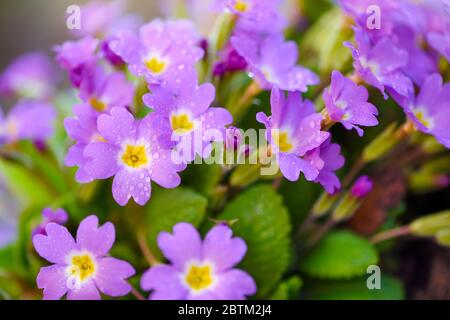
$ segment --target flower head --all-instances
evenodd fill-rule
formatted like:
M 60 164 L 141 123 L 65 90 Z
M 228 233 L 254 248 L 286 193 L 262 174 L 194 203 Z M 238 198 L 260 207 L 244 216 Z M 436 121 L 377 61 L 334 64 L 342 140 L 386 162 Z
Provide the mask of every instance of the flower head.
M 221 224 L 214 227 L 210 230 L 203 241 L 198 232 L 190 223 L 177 223 L 173 229 L 173 234 L 162 232 L 158 237 L 158 244 L 164 255 L 172 263 L 157 265 L 145 272 L 141 280 L 141 287 L 145 290 L 151 290 L 150 299 L 159 300 L 197 300 L 201 299 L 222 300 L 241 300 L 256 293 L 256 285 L 251 276 L 242 270 L 233 268 L 237 264 L 243 259 L 247 249 L 245 242 L 240 238 L 232 238 L 232 231 L 228 226 Z
M 203 56 L 203 51 L 198 45 L 200 39 L 195 30 L 191 22 L 183 20 L 169 21 L 154 20 L 154 21 L 141 27 L 139 38 L 129 32 L 125 32 L 119 35 L 117 40 L 110 43 L 110 48 L 127 63 L 131 72 L 138 76 L 145 76 L 148 83 L 162 83 L 170 80 L 174 72 L 180 69 L 193 67 Z
M 21 101 L 10 111 L 6 118 L 4 119 L 0 111 L 0 142 L 5 143 L 13 143 L 20 140 L 44 141 L 53 134 L 54 126 L 54 121 L 56 117 L 55 109 L 50 105 L 46 103 L 34 101 Z
M 438 74 L 434 74 L 426 78 L 417 97 L 411 98 L 408 103 L 403 106 L 403 108 L 408 116 L 415 124 L 420 131 L 435 136 L 437 140 L 448 148 L 450 148 L 450 133 L 448 129 L 448 124 L 450 120 L 450 84 L 444 84 L 443 86 L 442 77 Z
M 312 166 L 316 167 L 319 172 L 318 176 L 314 180 L 314 182 L 321 184 L 327 193 L 333 194 L 341 188 L 341 183 L 335 172 L 336 171 L 344 166 L 345 158 L 341 154 L 341 149 L 339 145 L 331 142 L 330 138 L 317 148 L 307 153 L 304 158 L 305 160 L 310 162 Z
M 76 181 L 84 183 L 91 182 L 94 178 L 85 172 L 84 167 L 89 160 L 89 158 L 84 155 L 84 149 L 88 144 L 105 140 L 100 134 L 97 129 L 97 120 L 99 113 L 87 104 L 74 105 L 74 118 L 66 118 L 64 121 L 65 128 L 70 138 L 75 140 L 75 144 L 70 147 L 65 158 L 65 165 L 70 166 L 78 166 L 79 168 L 76 173 Z
M 342 123 L 346 129 L 351 130 L 352 128 L 356 129 L 359 135 L 362 136 L 363 131 L 358 125 L 367 126 L 374 126 L 378 124 L 376 117 L 378 112 L 375 106 L 367 101 L 368 99 L 368 92 L 366 88 L 362 86 L 359 86 L 349 79 L 345 77 L 338 71 L 333 71 L 331 81 L 330 87 L 324 91 L 323 97 L 328 114 L 330 116 L 331 120 Z
M 72 83 L 75 87 L 79 87 L 82 80 L 85 69 L 93 65 L 98 59 L 96 52 L 98 45 L 98 40 L 88 37 L 75 41 L 66 41 L 61 45 L 54 48 L 56 55 L 56 60 L 61 67 L 69 73 L 69 77 Z
M 315 74 L 306 68 L 296 65 L 298 57 L 297 45 L 293 41 L 284 42 L 282 35 L 271 35 L 263 38 L 244 33 L 240 33 L 232 37 L 232 44 L 240 55 L 248 62 L 250 72 L 254 77 L 262 89 L 270 89 L 275 86 L 282 90 L 307 92 L 307 86 L 316 84 L 320 81 Z
M 351 195 L 355 198 L 359 198 L 357 199 L 363 198 L 371 191 L 373 187 L 373 183 L 371 179 L 367 176 L 365 175 L 358 178 L 354 183 L 350 191 Z
M 247 63 L 245 59 L 234 49 L 232 45 L 228 45 L 219 54 L 219 61 L 214 65 L 213 74 L 216 76 L 222 76 L 228 72 L 232 72 L 244 70 L 247 68 Z
M 48 56 L 39 52 L 32 52 L 19 57 L 0 74 L 0 94 L 6 96 L 15 96 L 23 98 L 36 99 L 41 99 L 49 97 L 53 91 L 56 81 L 56 75 L 55 70 Z
M 56 223 L 62 225 L 68 220 L 68 216 L 67 212 L 63 209 L 59 208 L 60 209 L 53 210 L 50 208 L 45 208 L 42 212 L 42 222 L 33 230 L 32 235 L 33 237 L 38 234 L 47 235 L 45 229 L 46 225 L 50 223 Z
M 132 290 L 126 279 L 136 274 L 134 268 L 127 262 L 107 256 L 115 240 L 115 228 L 109 221 L 100 227 L 97 216 L 91 215 L 86 218 L 80 223 L 75 240 L 66 228 L 56 223 L 48 223 L 45 228 L 45 235 L 40 234 L 33 236 L 33 244 L 35 249 L 41 257 L 51 262 L 52 266 L 42 267 L 37 277 L 37 284 L 40 289 L 44 289 L 44 300 L 56 300 L 62 298 L 66 293 L 69 300 L 97 300 L 101 299 L 99 291 L 107 295 L 115 297 L 126 295 Z
M 92 108 L 98 112 L 107 112 L 116 107 L 126 107 L 132 105 L 134 94 L 134 88 L 132 84 L 127 81 L 124 74 L 120 72 L 115 72 L 107 75 L 101 66 L 96 66 L 86 70 L 83 79 L 80 84 L 80 96 L 85 103 L 89 104 Z
M 211 151 L 211 143 L 224 141 L 225 133 L 225 126 L 231 124 L 233 120 L 231 114 L 225 108 L 214 108 L 210 107 L 215 97 L 215 91 L 214 86 L 208 83 L 198 86 L 197 76 L 194 71 L 184 70 L 177 75 L 173 86 L 151 86 L 151 94 L 145 95 L 143 99 L 146 105 L 153 109 L 158 114 L 164 116 L 171 130 L 171 141 L 177 143 L 180 149 L 180 155 L 184 161 L 188 162 L 194 159 L 197 154 L 203 157 L 207 157 Z
M 281 1 L 277 0 L 215 0 L 212 7 L 216 11 L 221 10 L 230 11 L 239 17 L 235 28 L 243 31 L 260 32 L 267 32 L 272 33 L 281 32 L 283 28 L 287 26 L 287 20 L 280 13 L 280 5 Z
M 357 47 L 347 43 L 353 52 L 354 66 L 359 76 L 363 78 L 367 83 L 379 89 L 387 99 L 387 95 L 385 89 L 389 89 L 390 93 L 398 97 L 408 97 L 414 89 L 412 82 L 407 76 L 403 74 L 402 69 L 408 64 L 408 53 L 404 50 L 398 48 L 391 39 L 386 37 L 374 43 L 370 40 L 367 34 L 362 29 L 355 29 L 355 36 Z
M 186 166 L 182 164 L 175 164 L 171 158 L 171 150 L 160 142 L 160 136 L 168 132 L 166 124 L 158 115 L 150 114 L 141 120 L 135 120 L 132 114 L 124 108 L 113 108 L 109 114 L 103 114 L 99 116 L 97 122 L 98 132 L 104 141 L 92 142 L 84 148 L 83 155 L 89 159 L 84 167 L 84 172 L 93 179 L 105 179 L 114 176 L 112 190 L 114 199 L 121 205 L 125 205 L 132 196 L 137 204 L 143 205 L 149 200 L 151 191 L 151 180 L 166 188 L 174 188 L 180 184 L 180 178 L 177 172 L 184 170 Z
M 272 151 L 276 155 L 279 166 L 282 173 L 288 180 L 293 181 L 298 180 L 300 172 L 303 172 L 307 180 L 311 181 L 317 178 L 319 174 L 319 170 L 317 166 L 313 164 L 308 160 L 304 159 L 308 152 L 317 148 L 328 139 L 330 133 L 321 131 L 322 114 L 315 113 L 313 103 L 307 100 L 303 101 L 300 93 L 296 92 L 289 92 L 286 98 L 278 89 L 274 88 L 271 94 L 271 111 L 272 115 L 268 117 L 262 112 L 257 114 L 257 120 L 265 125 L 267 130 L 266 135 Z

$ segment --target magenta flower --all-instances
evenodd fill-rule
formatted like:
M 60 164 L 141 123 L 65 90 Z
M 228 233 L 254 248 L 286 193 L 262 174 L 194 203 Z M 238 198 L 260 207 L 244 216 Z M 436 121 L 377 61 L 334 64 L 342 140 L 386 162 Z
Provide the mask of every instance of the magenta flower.
M 403 108 L 408 116 L 415 124 L 420 131 L 435 136 L 437 140 L 448 148 L 450 148 L 450 133 L 448 129 L 448 125 L 450 122 L 450 84 L 443 85 L 442 77 L 438 74 L 434 74 L 426 78 L 417 97 L 411 99 Z
M 34 101 L 20 101 L 10 112 L 5 119 L 0 112 L 0 143 L 13 143 L 20 140 L 30 140 L 38 142 L 43 142 L 53 134 L 56 115 L 55 109 L 50 105 L 46 103 Z
M 39 52 L 32 52 L 21 56 L 15 60 L 0 74 L 0 94 L 4 96 L 15 96 L 23 98 L 36 99 L 41 99 L 48 98 L 53 92 L 56 81 L 56 77 L 55 70 L 48 56 Z
M 308 159 L 304 159 L 308 152 L 318 148 L 331 135 L 327 132 L 321 131 L 322 115 L 315 112 L 312 102 L 307 100 L 303 101 L 300 92 L 289 92 L 286 98 L 278 89 L 274 88 L 271 94 L 271 114 L 270 118 L 261 112 L 257 114 L 257 120 L 265 125 L 267 130 L 266 137 L 271 147 L 272 153 L 276 155 L 280 169 L 285 178 L 291 181 L 298 180 L 300 172 L 303 172 L 308 181 L 313 181 L 318 177 L 319 171 L 318 166 L 314 164 Z
M 94 178 L 85 172 L 84 166 L 89 162 L 89 158 L 84 155 L 84 149 L 89 144 L 95 142 L 106 141 L 100 134 L 97 129 L 97 120 L 99 113 L 93 109 L 90 105 L 84 104 L 74 106 L 74 110 L 75 118 L 66 118 L 64 121 L 64 125 L 69 137 L 73 139 L 76 143 L 70 147 L 66 156 L 65 161 L 65 166 L 78 166 L 79 168 L 76 173 L 75 179 L 79 182 L 84 183 L 91 182 Z
M 364 175 L 364 176 L 359 177 L 354 183 L 350 191 L 351 195 L 355 198 L 356 198 L 360 199 L 365 197 L 372 189 L 373 187 L 373 183 L 369 176 Z
M 39 288 L 44 290 L 44 300 L 56 300 L 61 298 L 67 293 L 67 300 L 97 300 L 101 299 L 99 291 L 106 295 L 116 297 L 127 295 L 131 290 L 131 285 L 125 280 L 135 274 L 135 270 L 128 262 L 107 256 L 115 240 L 115 230 L 113 224 L 109 222 L 99 227 L 97 216 L 91 215 L 86 218 L 80 223 L 75 240 L 66 228 L 55 223 L 50 223 L 45 227 L 46 235 L 39 234 L 33 237 L 33 244 L 35 249 L 41 257 L 51 262 L 52 266 L 42 267 L 37 277 L 37 284 Z
M 214 76 L 222 76 L 230 72 L 234 72 L 244 70 L 247 68 L 247 63 L 243 57 L 239 55 L 239 53 L 234 49 L 232 45 L 227 45 L 219 54 L 219 61 L 214 65 L 213 72 Z
M 330 137 L 319 147 L 309 152 L 305 155 L 304 159 L 310 162 L 312 166 L 316 167 L 319 172 L 318 176 L 314 180 L 314 182 L 321 184 L 327 193 L 332 194 L 341 189 L 341 183 L 335 172 L 343 167 L 345 163 L 345 158 L 341 154 L 341 149 L 339 145 L 331 142 Z
M 380 90 L 387 99 L 387 95 L 384 90 L 389 88 L 389 92 L 397 97 L 408 97 L 414 90 L 412 82 L 408 77 L 403 74 L 402 69 L 408 64 L 408 53 L 404 50 L 397 48 L 390 38 L 384 38 L 375 43 L 371 41 L 366 33 L 360 29 L 355 29 L 355 36 L 357 47 L 355 47 L 350 43 L 345 44 L 353 51 L 354 67 L 359 75 L 369 84 Z
M 158 114 L 164 116 L 171 130 L 170 135 L 172 142 L 177 143 L 180 158 L 186 162 L 192 161 L 196 155 L 203 157 L 209 156 L 212 142 L 222 142 L 225 136 L 225 126 L 231 124 L 233 120 L 229 111 L 223 108 L 212 108 L 210 107 L 215 97 L 215 90 L 214 86 L 208 83 L 199 86 L 196 73 L 192 70 L 188 71 L 182 70 L 176 78 L 178 79 L 175 86 L 151 86 L 151 93 L 144 96 L 144 103 Z
M 88 37 L 75 41 L 66 41 L 61 45 L 55 46 L 54 50 L 56 53 L 56 60 L 61 67 L 69 73 L 69 77 L 72 83 L 75 87 L 79 87 L 82 80 L 85 69 L 93 65 L 98 59 L 96 52 L 98 45 L 98 40 Z
M 80 84 L 80 96 L 83 101 L 88 104 L 94 109 L 99 112 L 109 112 L 112 108 L 119 107 L 126 107 L 132 105 L 134 94 L 134 86 L 126 80 L 125 75 L 120 72 L 115 72 L 107 75 L 101 66 L 95 66 L 86 70 L 83 79 Z
M 159 138 L 170 130 L 158 115 L 151 114 L 140 120 L 135 120 L 132 114 L 124 108 L 113 108 L 110 114 L 101 114 L 97 121 L 98 132 L 104 141 L 90 143 L 84 149 L 83 155 L 90 160 L 84 165 L 84 172 L 93 179 L 105 179 L 114 176 L 112 190 L 113 196 L 117 203 L 124 206 L 132 196 L 136 203 L 143 205 L 149 200 L 151 191 L 151 179 L 165 188 L 174 188 L 180 184 L 180 178 L 177 172 L 184 170 L 187 165 L 174 163 L 171 158 L 171 150 L 160 143 Z
M 346 129 L 351 130 L 353 127 L 361 137 L 363 134 L 363 130 L 358 126 L 374 126 L 378 124 L 376 117 L 379 114 L 377 108 L 372 104 L 368 102 L 368 92 L 366 88 L 362 86 L 359 86 L 349 79 L 345 77 L 338 71 L 333 71 L 331 79 L 331 84 L 329 88 L 324 91 L 323 97 L 328 114 L 333 121 L 340 122 Z
M 145 272 L 141 280 L 141 287 L 145 290 L 151 291 L 150 300 L 199 300 L 203 299 L 214 300 L 241 300 L 256 293 L 256 285 L 251 276 L 242 270 L 233 268 L 237 264 L 244 258 L 247 248 L 245 242 L 240 238 L 233 238 L 231 229 L 223 224 L 217 225 L 208 232 L 203 242 L 198 231 L 189 223 L 177 223 L 173 229 L 173 234 L 165 232 L 160 233 L 158 237 L 158 244 L 164 255 L 172 263 L 157 265 Z
M 42 212 L 42 221 L 37 227 L 36 226 L 32 232 L 32 237 L 33 237 L 38 234 L 44 235 L 48 235 L 46 234 L 45 227 L 50 223 L 56 223 L 62 225 L 67 222 L 68 218 L 68 216 L 67 212 L 63 209 L 59 208 L 60 209 L 53 210 L 50 208 L 45 208 Z
M 133 33 L 125 32 L 118 36 L 118 40 L 110 42 L 110 48 L 127 63 L 131 72 L 138 76 L 145 76 L 148 83 L 161 83 L 170 79 L 174 72 L 180 69 L 193 67 L 203 56 L 203 51 L 198 45 L 200 39 L 195 30 L 191 22 L 183 20 L 169 21 L 154 20 L 154 21 L 141 27 L 139 40 Z
M 232 37 L 232 44 L 240 55 L 248 62 L 250 73 L 254 76 L 261 88 L 268 90 L 275 86 L 282 90 L 306 92 L 309 85 L 314 85 L 319 83 L 318 77 L 311 71 L 303 67 L 296 65 L 298 58 L 298 51 L 295 42 L 290 41 L 284 42 L 282 35 L 272 35 L 268 36 L 263 39 L 244 33 L 240 33 Z

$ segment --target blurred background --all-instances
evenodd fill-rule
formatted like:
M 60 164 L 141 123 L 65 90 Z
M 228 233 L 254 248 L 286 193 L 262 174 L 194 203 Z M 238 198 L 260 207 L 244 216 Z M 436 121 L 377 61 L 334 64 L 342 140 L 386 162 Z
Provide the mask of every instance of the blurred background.
M 52 46 L 61 43 L 71 37 L 69 31 L 66 27 L 66 10 L 69 5 L 82 5 L 90 1 L 57 0 L 36 0 L 32 1 L 26 0 L 4 0 L 0 2 L 0 70 L 4 68 L 12 59 L 22 53 L 35 50 L 45 50 L 49 51 Z M 160 13 L 160 1 L 156 0 L 128 0 L 128 12 L 138 13 L 144 20 L 148 20 Z

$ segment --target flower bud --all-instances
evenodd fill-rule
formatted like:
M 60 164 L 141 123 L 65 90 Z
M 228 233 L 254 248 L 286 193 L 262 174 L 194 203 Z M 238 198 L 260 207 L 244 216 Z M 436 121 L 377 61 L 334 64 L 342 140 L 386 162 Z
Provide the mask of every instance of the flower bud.
M 450 228 L 450 210 L 440 212 L 423 217 L 417 219 L 410 224 L 411 232 L 416 235 L 421 236 L 436 236 L 440 231 L 446 230 Z
M 314 218 L 315 217 L 320 217 L 324 215 L 329 211 L 339 198 L 339 191 L 331 195 L 330 193 L 324 192 L 322 194 L 319 198 L 315 203 L 312 210 Z
M 366 175 L 358 178 L 355 182 L 350 191 L 351 195 L 356 198 L 359 199 L 363 198 L 372 190 L 373 186 L 372 180 L 367 176 Z

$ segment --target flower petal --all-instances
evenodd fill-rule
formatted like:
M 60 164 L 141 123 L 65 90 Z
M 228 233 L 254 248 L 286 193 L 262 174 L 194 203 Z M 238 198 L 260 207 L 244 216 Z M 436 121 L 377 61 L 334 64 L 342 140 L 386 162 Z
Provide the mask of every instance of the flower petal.
M 93 280 L 89 280 L 83 284 L 80 288 L 68 291 L 67 298 L 69 300 L 101 300 L 101 297 L 99 292 Z
M 77 236 L 76 238 L 79 249 L 85 249 L 93 253 L 98 256 L 103 256 L 107 254 L 111 248 L 115 240 L 115 232 L 114 225 L 109 222 L 106 223 L 100 227 L 98 227 L 99 221 L 97 217 L 92 215 L 85 218 L 80 224 L 77 231 Z
M 147 291 L 153 290 L 150 296 L 150 299 L 155 300 L 178 300 L 183 299 L 188 295 L 188 290 L 182 285 L 179 271 L 175 268 L 171 266 L 162 264 L 153 267 L 144 273 L 141 279 L 141 288 Z
M 67 285 L 67 281 L 65 273 L 65 267 L 60 265 L 54 265 L 50 266 L 41 268 L 37 277 L 37 285 L 39 289 L 44 289 L 43 294 L 44 294 L 43 299 L 46 300 L 57 300 L 64 296 L 68 290 Z
M 227 225 L 217 225 L 208 232 L 203 243 L 203 255 L 204 259 L 212 260 L 215 266 L 217 272 L 221 272 L 234 266 L 242 260 L 247 250 L 247 247 L 244 241 L 240 238 L 232 238 L 232 231 Z
M 45 229 L 47 235 L 43 235 L 39 234 L 33 237 L 33 244 L 35 248 L 39 255 L 50 262 L 58 264 L 65 265 L 66 263 L 66 256 L 73 250 L 77 248 L 74 240 L 72 236 L 66 228 L 58 224 L 54 223 L 48 223 Z
M 106 257 L 98 261 L 98 266 L 99 270 L 94 281 L 100 291 L 107 295 L 115 297 L 127 295 L 131 291 L 132 287 L 125 279 L 129 278 L 135 274 L 135 270 L 128 262 L 114 258 L 110 257 Z

